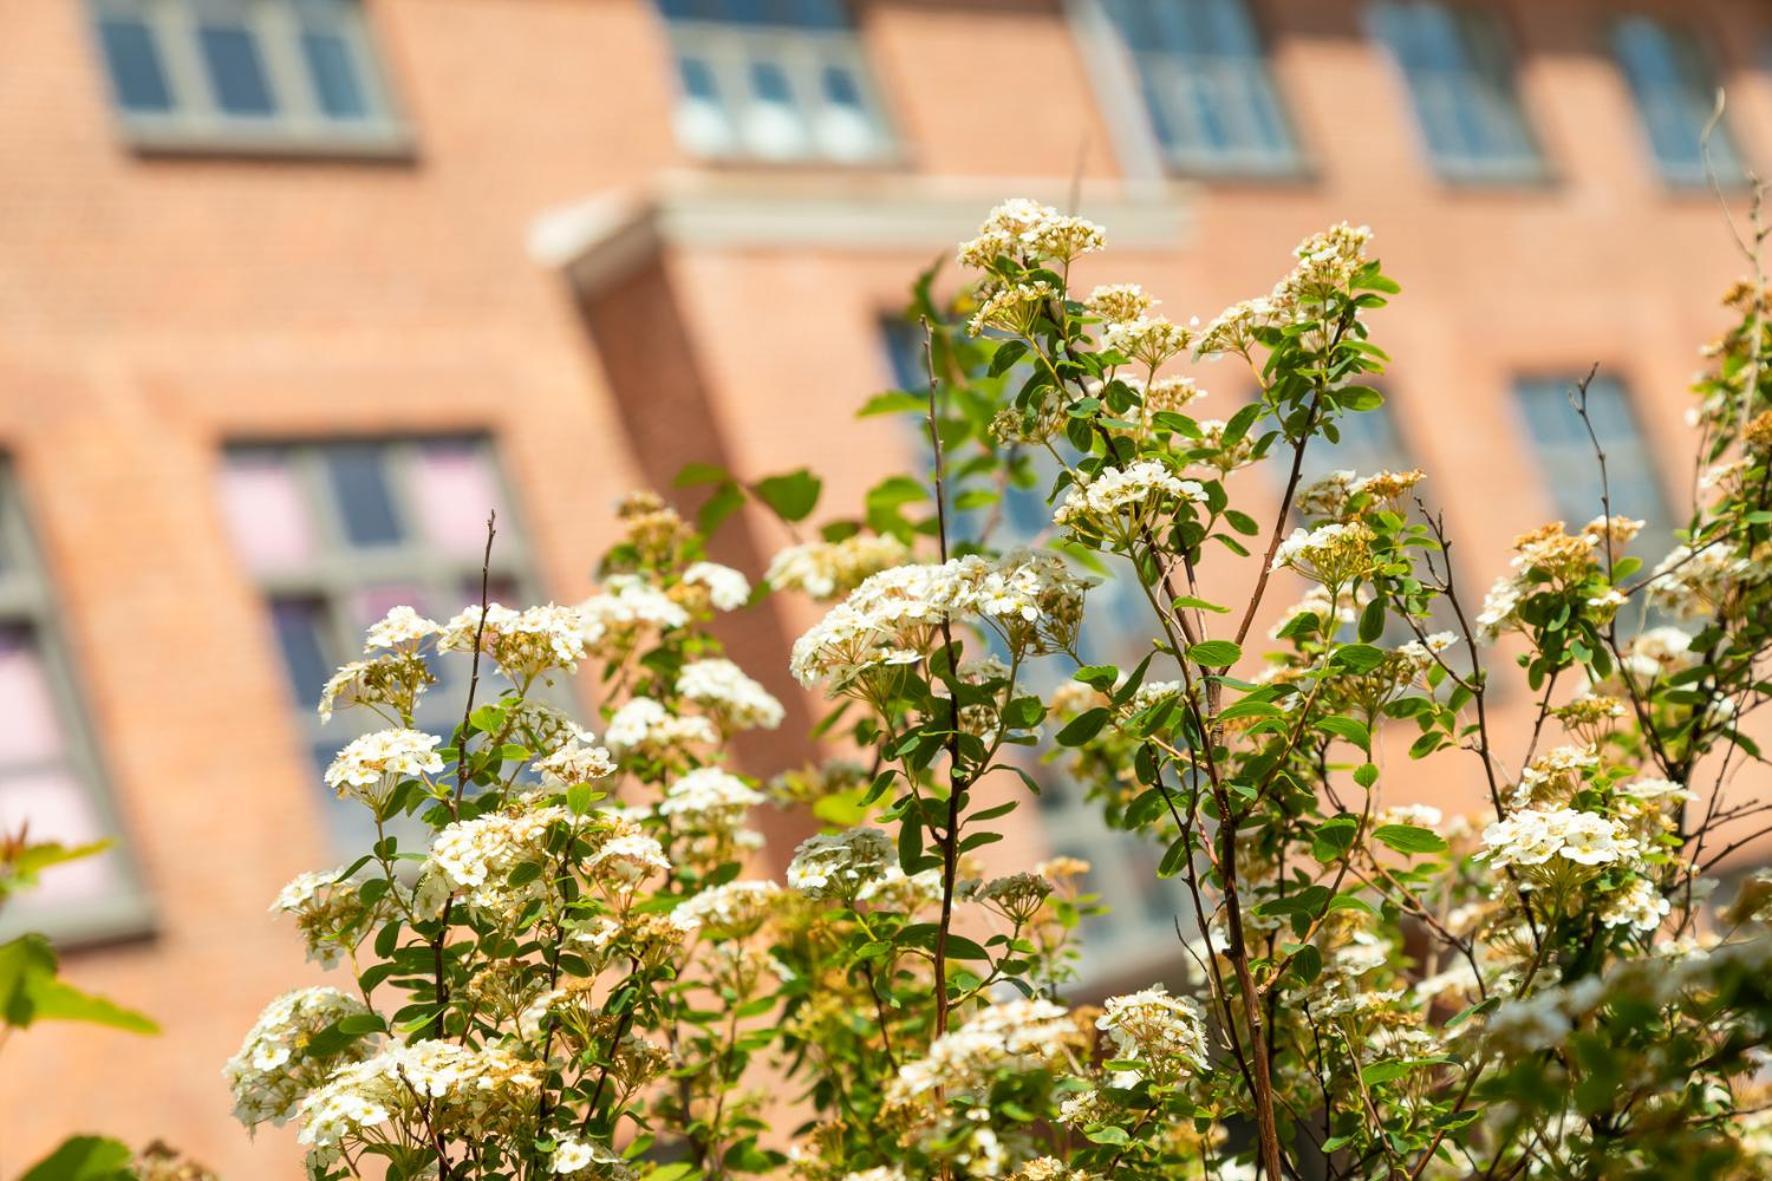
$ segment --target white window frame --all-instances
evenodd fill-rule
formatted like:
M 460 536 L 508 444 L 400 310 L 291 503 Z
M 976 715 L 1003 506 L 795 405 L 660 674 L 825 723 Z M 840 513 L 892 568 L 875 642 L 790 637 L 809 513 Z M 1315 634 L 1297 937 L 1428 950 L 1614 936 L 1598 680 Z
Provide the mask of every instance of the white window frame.
M 60 609 L 32 531 L 16 472 L 6 457 L 0 456 L 0 550 L 10 562 L 0 569 L 0 626 L 19 627 L 28 633 L 40 657 L 65 749 L 53 766 L 64 768 L 86 795 L 100 826 L 99 839 L 110 838 L 116 843 L 101 855 L 118 877 L 118 889 L 99 897 L 54 905 L 36 902 L 33 889 L 14 895 L 0 913 L 0 942 L 23 930 L 41 930 L 63 945 L 96 942 L 147 934 L 153 927 L 153 910 L 143 888 L 139 867 L 131 854 L 84 703 L 85 698 L 57 616 Z M 45 872 L 45 880 L 62 871 L 52 868 Z
M 898 162 L 900 150 L 858 28 L 831 29 L 769 24 L 753 25 L 669 17 L 661 11 L 657 18 L 664 23 L 670 41 L 672 74 L 678 95 L 672 116 L 680 122 L 676 137 L 685 150 L 707 159 L 753 163 L 812 163 L 826 165 L 877 165 Z M 757 104 L 750 96 L 749 69 L 754 62 L 769 62 L 782 69 L 793 97 L 791 108 L 799 115 L 807 135 L 805 150 L 771 156 L 744 144 L 743 122 L 746 109 Z M 841 67 L 856 82 L 861 112 L 873 130 L 875 148 L 849 157 L 827 151 L 818 144 L 817 122 L 827 108 L 841 107 L 825 98 L 821 73 L 828 66 Z M 680 123 L 694 101 L 683 89 L 681 63 L 686 56 L 707 63 L 720 96 L 717 106 L 732 128 L 731 148 L 715 152 L 689 142 Z
M 155 151 L 387 156 L 409 154 L 413 147 L 409 128 L 395 100 L 381 60 L 363 0 L 327 14 L 318 6 L 299 14 L 300 0 L 87 0 L 96 60 L 109 94 L 114 85 L 99 29 L 102 18 L 118 17 L 142 21 L 152 34 L 172 104 L 167 112 L 131 111 L 111 93 L 111 105 L 125 138 L 137 149 Z M 213 92 L 200 47 L 199 26 L 205 13 L 240 21 L 251 32 L 262 61 L 275 110 L 263 117 L 225 113 Z M 326 113 L 301 46 L 302 31 L 319 22 L 349 46 L 366 111 L 361 119 L 333 118 Z

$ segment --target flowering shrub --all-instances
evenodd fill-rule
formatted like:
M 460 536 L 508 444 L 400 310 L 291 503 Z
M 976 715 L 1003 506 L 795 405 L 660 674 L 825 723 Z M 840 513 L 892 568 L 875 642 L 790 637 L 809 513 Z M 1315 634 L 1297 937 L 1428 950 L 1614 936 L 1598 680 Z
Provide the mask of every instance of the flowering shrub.
M 1596 503 L 1593 522 L 1533 530 L 1481 605 L 1466 601 L 1418 472 L 1342 472 L 1302 487 L 1306 449 L 1382 403 L 1370 381 L 1387 362 L 1365 319 L 1394 293 L 1362 229 L 1340 224 L 1301 243 L 1282 281 L 1203 326 L 1166 319 L 1137 284 L 1071 291 L 1070 264 L 1107 244 L 1103 228 L 1029 201 L 1008 202 L 959 253 L 977 284 L 946 308 L 918 284 L 932 389 L 869 405 L 918 415 L 933 444 L 932 481 L 900 476 L 769 564 L 767 586 L 826 605 L 790 654 L 793 676 L 835 703 L 819 732 L 846 756 L 758 783 L 724 758 L 735 733 L 782 724 L 783 705 L 722 653 L 713 624 L 756 598 L 743 574 L 706 561 L 703 534 L 651 495 L 629 497 L 594 598 L 521 611 L 483 602 L 442 623 L 396 609 L 327 688 L 320 710 L 369 710 L 385 727 L 344 745 L 325 781 L 371 814 L 380 838 L 356 863 L 294 881 L 275 901 L 319 962 L 349 967 L 349 987 L 303 989 L 273 1001 L 225 1071 L 244 1123 L 296 1121 L 313 1178 L 673 1178 L 777 1174 L 817 1181 L 1125 1178 L 1772 1177 L 1761 1076 L 1772 1009 L 1772 876 L 1743 875 L 1725 902 L 1708 875 L 1747 842 L 1767 803 L 1730 794 L 1737 770 L 1762 759 L 1742 722 L 1766 700 L 1772 431 L 1762 292 L 1748 286 L 1729 297 L 1740 321 L 1711 352 L 1696 408 L 1706 489 L 1673 555 L 1631 555 L 1639 525 Z M 1080 1004 L 1073 935 L 1096 907 L 1074 858 L 990 876 L 999 823 L 1044 776 L 1064 774 L 1119 828 L 1152 846 L 1188 901 L 1163 984 Z M 1094 582 L 1124 579 L 1149 605 L 1150 641 L 1134 667 L 1083 663 L 1079 637 Z M 792 525 L 812 515 L 820 486 L 805 471 L 750 484 L 699 468 L 686 481 L 711 485 L 705 528 L 753 495 Z M 830 827 L 799 845 L 781 883 L 757 875 L 752 810 L 805 804 Z M 1501 639 L 1537 705 L 1520 750 L 1502 751 L 1488 706 Z M 1189 416 L 1203 390 L 1172 368 L 1193 358 L 1225 361 L 1259 391 L 1224 422 Z M 1414 766 L 1456 761 L 1487 785 L 1486 815 L 1448 819 L 1420 800 L 1449 774 Z M 452 736 L 411 728 L 440 659 L 470 698 Z M 998 546 L 1005 497 L 1044 491 L 1052 524 L 1033 549 Z M 545 686 L 584 669 L 596 674 L 600 739 L 546 700 Z M 1281 504 L 1266 525 L 1236 505 L 1260 467 L 1284 474 Z M 1411 761 L 1380 768 L 1382 732 L 1403 731 Z M 1241 576 L 1252 589 L 1234 608 L 1210 596 Z M 1258 621 L 1277 620 L 1260 661 L 1249 638 Z M 1305 585 L 1292 608 L 1267 602 L 1280 583 Z

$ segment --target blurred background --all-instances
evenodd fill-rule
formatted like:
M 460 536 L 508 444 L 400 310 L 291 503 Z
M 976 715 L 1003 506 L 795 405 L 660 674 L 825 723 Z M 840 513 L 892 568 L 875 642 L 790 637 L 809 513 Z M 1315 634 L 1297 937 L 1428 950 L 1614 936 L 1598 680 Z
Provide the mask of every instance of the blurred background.
M 3 925 L 51 932 L 74 982 L 153 1013 L 162 1038 L 45 1025 L 13 1037 L 0 1060 L 0 1176 L 11 1176 L 71 1130 L 170 1139 L 235 1179 L 300 1175 L 288 1132 L 249 1139 L 231 1120 L 220 1066 L 270 996 L 319 977 L 265 907 L 287 878 L 344 858 L 357 835 L 320 786 L 319 770 L 352 730 L 315 718 L 318 685 L 391 603 L 448 615 L 476 596 L 485 511 L 498 508 L 494 598 L 572 601 L 586 593 L 617 495 L 704 460 L 752 477 L 809 463 L 826 478 L 826 507 L 851 511 L 872 481 L 921 460 L 910 426 L 853 414 L 870 393 L 918 382 L 914 340 L 896 320 L 912 278 L 1011 194 L 1068 204 L 1109 228 L 1110 251 L 1079 266 L 1079 282 L 1140 281 L 1180 320 L 1268 290 L 1302 235 L 1344 217 L 1376 228 L 1375 251 L 1405 288 L 1375 337 L 1395 358 L 1383 412 L 1364 416 L 1315 470 L 1426 467 L 1456 544 L 1467 595 L 1481 596 L 1520 529 L 1598 513 L 1598 475 L 1566 391 L 1597 362 L 1592 398 L 1619 510 L 1648 519 L 1663 540 L 1692 503 L 1691 441 L 1681 419 L 1697 348 L 1723 326 L 1717 295 L 1744 270 L 1698 148 L 1719 85 L 1730 99 L 1709 146 L 1725 204 L 1745 213 L 1744 169 L 1772 165 L 1772 5 L 1755 0 L 26 0 L 0 0 L 0 825 L 70 842 L 115 837 L 115 852 L 54 874 Z M 1174 900 L 1150 874 L 1154 851 L 1123 849 L 1059 789 L 1026 815 L 1016 854 L 1086 856 L 1116 913 L 1091 932 L 1085 985 L 1174 959 Z M 813 610 L 769 602 L 733 631 L 734 655 L 796 709 L 781 733 L 740 753 L 762 775 L 800 758 L 812 707 L 785 676 L 785 648 Z M 715 554 L 756 577 L 785 536 L 749 514 L 728 527 Z M 1229 417 L 1251 385 L 1229 368 L 1200 370 L 1206 416 Z M 1457 808 L 1470 785 L 1439 769 L 1413 793 Z

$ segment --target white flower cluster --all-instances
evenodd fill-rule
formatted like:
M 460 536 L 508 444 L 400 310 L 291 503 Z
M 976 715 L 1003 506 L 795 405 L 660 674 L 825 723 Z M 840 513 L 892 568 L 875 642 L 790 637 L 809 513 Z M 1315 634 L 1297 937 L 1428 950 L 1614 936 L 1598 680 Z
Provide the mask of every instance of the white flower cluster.
M 1113 1080 L 1116 1087 L 1133 1087 L 1146 1073 L 1155 1081 L 1171 1081 L 1185 1072 L 1203 1069 L 1208 1058 L 1203 1021 L 1198 1005 L 1189 998 L 1171 996 L 1161 984 L 1142 991 L 1108 999 L 1096 1027 L 1108 1033 L 1115 1045 L 1114 1058 L 1139 1061 L 1141 1069 L 1122 1073 Z
M 602 1181 L 627 1181 L 635 1176 L 632 1169 L 610 1148 L 598 1142 L 581 1140 L 571 1137 L 562 1137 L 558 1141 L 549 1166 L 553 1174 L 574 1177 L 594 1177 Z
M 1670 625 L 1647 629 L 1639 634 L 1630 642 L 1623 664 L 1628 672 L 1639 679 L 1647 680 L 1671 675 L 1696 666 L 1700 656 L 1692 650 L 1692 635 Z
M 703 891 L 687 899 L 672 912 L 673 916 L 715 938 L 738 938 L 752 933 L 766 921 L 781 895 L 781 887 L 770 880 L 735 880 Z
M 750 598 L 751 586 L 744 574 L 736 569 L 708 561 L 697 561 L 687 567 L 681 576 L 684 584 L 706 587 L 711 604 L 718 610 L 730 612 L 743 607 Z
M 399 604 L 391 608 L 383 618 L 368 629 L 365 648 L 372 650 L 413 651 L 426 638 L 436 635 L 442 630 L 441 625 L 420 615 L 413 607 Z
M 1354 227 L 1342 222 L 1303 240 L 1293 251 L 1297 263 L 1292 271 L 1275 285 L 1270 295 L 1240 302 L 1226 309 L 1202 331 L 1197 351 L 1203 355 L 1227 352 L 1245 353 L 1255 341 L 1258 329 L 1283 326 L 1307 316 L 1307 306 L 1333 294 L 1345 292 L 1356 271 L 1366 264 L 1365 250 L 1373 234 L 1367 226 Z
M 940 623 L 973 615 L 997 628 L 1013 649 L 1029 654 L 1071 649 L 1081 622 L 1083 597 L 1090 583 L 1073 575 L 1059 556 L 1021 549 L 995 562 L 973 554 L 938 565 L 909 565 L 886 570 L 867 579 L 794 644 L 790 668 L 803 686 L 827 681 L 837 693 L 871 670 L 918 662 L 931 647 Z
M 687 626 L 690 614 L 666 593 L 643 579 L 633 576 L 622 576 L 610 579 L 601 593 L 591 596 L 577 606 L 586 645 L 604 647 L 631 643 L 641 633 L 649 630 L 666 631 Z
M 1056 524 L 1068 529 L 1117 535 L 1121 526 L 1131 534 L 1172 514 L 1180 502 L 1204 503 L 1204 489 L 1198 482 L 1182 479 L 1157 460 L 1142 460 L 1121 468 L 1109 468 L 1085 482 L 1079 478 L 1053 516 Z
M 1271 566 L 1273 570 L 1289 568 L 1331 587 L 1339 587 L 1368 572 L 1372 564 L 1370 546 L 1374 534 L 1360 522 L 1335 522 L 1321 525 L 1313 530 L 1296 529 L 1277 547 Z
M 670 817 L 681 817 L 694 827 L 723 831 L 738 827 L 751 807 L 764 802 L 764 796 L 735 776 L 717 767 L 702 767 L 691 771 L 675 780 L 667 789 L 664 800 L 658 806 L 659 815 Z
M 577 608 L 552 603 L 518 611 L 492 602 L 483 609 L 478 605 L 468 607 L 444 624 L 436 643 L 440 652 L 473 652 L 477 636 L 481 649 L 513 680 L 523 682 L 551 669 L 575 670 L 584 653 L 588 636 L 585 615 Z
M 1655 568 L 1648 584 L 1650 602 L 1676 619 L 1691 620 L 1712 616 L 1723 606 L 1730 591 L 1755 571 L 1752 563 L 1738 556 L 1726 545 L 1712 545 L 1695 551 L 1686 545 L 1676 546 Z
M 519 865 L 544 861 L 549 836 L 556 825 L 570 825 L 574 818 L 565 807 L 551 806 L 512 812 L 496 812 L 446 825 L 434 838 L 424 874 L 439 874 L 450 892 L 459 893 L 467 906 L 506 909 L 544 889 L 545 876 L 513 893 L 507 879 Z
M 687 662 L 680 670 L 675 687 L 678 694 L 704 708 L 730 728 L 735 730 L 776 729 L 784 719 L 783 705 L 758 682 L 746 674 L 732 661 L 718 657 Z
M 328 968 L 337 962 L 346 947 L 340 936 L 343 930 L 354 926 L 367 912 L 359 893 L 360 883 L 354 878 L 341 878 L 342 870 L 336 869 L 325 872 L 303 872 L 280 889 L 270 908 L 271 912 L 292 915 L 304 938 L 309 958 Z
M 404 779 L 437 774 L 444 770 L 444 762 L 434 749 L 441 743 L 441 738 L 410 729 L 391 729 L 370 733 L 353 740 L 337 755 L 324 774 L 324 781 L 342 797 L 349 795 L 373 801 L 381 791 Z
M 1586 868 L 1631 859 L 1638 851 L 1639 843 L 1621 822 L 1603 815 L 1567 808 L 1522 810 L 1488 826 L 1483 832 L 1484 852 L 1480 854 L 1496 866 L 1536 867 L 1551 862 L 1554 857 Z
M 924 1058 L 904 1063 L 886 1088 L 889 1102 L 904 1104 L 941 1090 L 947 1098 L 987 1088 L 995 1076 L 1004 1073 L 1023 1073 L 1052 1066 L 1079 1044 L 1080 1032 L 1069 1010 L 1043 998 L 1009 1000 L 984 1008 L 961 1027 L 934 1040 Z
M 389 1042 L 375 1056 L 336 1071 L 326 1083 L 308 1094 L 299 1106 L 304 1125 L 298 1140 L 314 1148 L 320 1161 L 330 1160 L 340 1146 L 394 1120 L 407 1120 L 424 1106 L 432 1119 L 447 1123 L 459 1136 L 508 1127 L 530 1109 L 541 1084 L 531 1065 L 500 1044 L 477 1049 L 442 1040 L 426 1040 L 408 1044 Z
M 977 237 L 960 245 L 957 256 L 961 265 L 980 270 L 991 268 L 999 257 L 1006 257 L 1023 266 L 1045 261 L 1068 262 L 1079 255 L 1102 250 L 1105 245 L 1105 233 L 1100 226 L 1079 217 L 1062 214 L 1055 208 L 1026 198 L 1014 198 L 993 209 L 981 227 Z
M 651 757 L 684 747 L 715 745 L 720 739 L 714 726 L 706 717 L 674 715 L 664 704 L 649 698 L 634 698 L 623 705 L 611 718 L 605 730 L 605 741 L 616 754 L 635 753 Z
M 559 747 L 534 763 L 534 769 L 542 775 L 545 783 L 561 786 L 589 783 L 612 775 L 616 768 L 609 751 L 595 744 L 589 734 L 574 727 L 575 732 Z
M 882 877 L 894 859 L 892 842 L 881 830 L 871 827 L 856 827 L 834 834 L 815 835 L 800 844 L 786 872 L 787 885 L 814 899 L 851 899 L 867 884 Z
M 1671 903 L 1648 877 L 1636 877 L 1624 887 L 1608 896 L 1600 912 L 1600 920 L 1607 926 L 1629 926 L 1641 931 L 1651 932 L 1657 930 L 1671 910 Z
M 371 1043 L 355 1041 L 335 1055 L 319 1060 L 307 1058 L 306 1048 L 313 1036 L 343 1018 L 369 1012 L 360 1001 L 332 987 L 310 987 L 289 992 L 268 1004 L 245 1037 L 238 1052 L 226 1064 L 223 1072 L 233 1094 L 235 1117 L 249 1129 L 267 1121 L 280 1125 L 293 1116 L 302 1098 L 340 1064 L 360 1061 L 374 1051 Z
M 1193 340 L 1192 330 L 1160 316 L 1141 316 L 1128 321 L 1109 323 L 1102 332 L 1102 344 L 1104 348 L 1145 364 L 1152 373 L 1169 360 L 1187 350 Z
M 1158 302 L 1147 295 L 1138 283 L 1100 285 L 1094 288 L 1084 302 L 1085 307 L 1091 314 L 1109 322 L 1124 322 L 1134 320 L 1145 314 Z
M 847 592 L 875 573 L 903 564 L 909 556 L 908 548 L 895 536 L 857 533 L 841 540 L 809 542 L 790 547 L 775 554 L 764 579 L 775 590 L 799 590 L 815 599 L 826 600 Z

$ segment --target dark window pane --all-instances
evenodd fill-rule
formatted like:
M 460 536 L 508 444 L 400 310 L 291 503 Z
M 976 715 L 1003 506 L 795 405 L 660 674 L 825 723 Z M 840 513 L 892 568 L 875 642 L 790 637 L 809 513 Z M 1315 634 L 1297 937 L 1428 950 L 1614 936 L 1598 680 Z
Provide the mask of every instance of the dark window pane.
M 250 31 L 240 26 L 203 25 L 199 31 L 199 40 L 216 104 L 224 113 L 237 116 L 259 117 L 272 115 L 275 109 L 261 56 Z
M 684 56 L 679 61 L 681 80 L 685 93 L 692 98 L 712 102 L 719 102 L 716 80 L 711 67 L 702 59 Z
M 832 104 L 860 109 L 863 105 L 858 85 L 853 75 L 846 69 L 834 66 L 829 66 L 824 69 L 822 76 L 825 98 Z
M 343 38 L 333 33 L 310 31 L 302 33 L 302 49 L 312 83 L 322 109 L 328 117 L 341 120 L 364 119 L 368 114 L 368 105 L 349 46 Z
M 402 532 L 384 467 L 382 450 L 374 445 L 351 444 L 331 447 L 325 451 L 325 466 L 347 539 L 354 546 L 372 546 L 396 543 L 401 539 Z
M 144 22 L 129 17 L 109 17 L 100 21 L 99 30 L 114 99 L 125 111 L 146 113 L 165 112 L 172 110 L 171 96 L 152 31 Z
M 758 61 L 751 64 L 752 88 L 757 98 L 762 102 L 786 105 L 792 104 L 792 91 L 786 75 L 778 65 L 772 62 Z
M 328 651 L 325 608 L 319 601 L 311 599 L 272 599 L 271 604 L 272 620 L 291 686 L 300 703 L 309 707 L 318 702 L 321 691 L 334 670 L 334 662 Z

